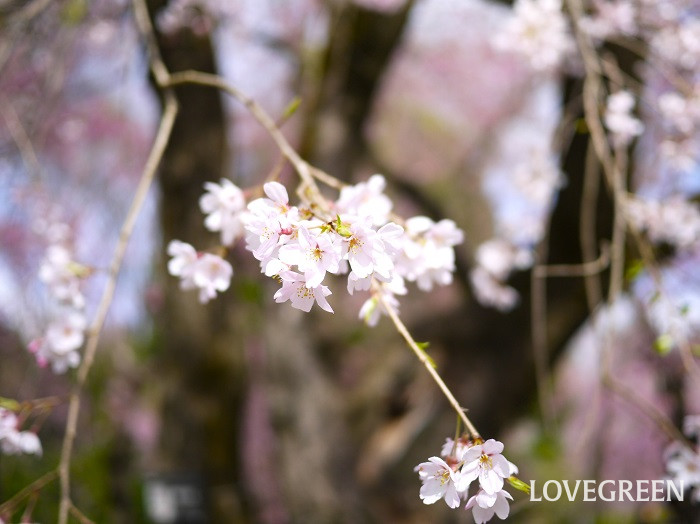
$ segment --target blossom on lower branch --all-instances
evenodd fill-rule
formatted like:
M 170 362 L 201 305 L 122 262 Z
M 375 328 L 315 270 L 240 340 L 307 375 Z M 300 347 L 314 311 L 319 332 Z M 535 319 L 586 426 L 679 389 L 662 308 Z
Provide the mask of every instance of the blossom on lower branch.
M 442 458 L 432 457 L 415 468 L 423 484 L 420 491 L 420 497 L 425 504 L 432 504 L 443 498 L 450 508 L 457 508 L 466 499 L 465 509 L 471 509 L 476 523 L 481 524 L 491 519 L 494 514 L 504 520 L 509 514 L 509 501 L 513 497 L 503 489 L 504 481 L 517 473 L 519 469 L 502 455 L 503 444 L 493 439 L 472 441 L 461 437 L 458 441 L 447 440 L 441 451 Z M 471 483 L 478 478 L 478 490 L 470 499 L 468 494 Z
M 65 309 L 48 326 L 43 337 L 32 340 L 28 345 L 29 352 L 33 353 L 40 367 L 44 367 L 50 364 L 53 372 L 59 374 L 65 373 L 70 368 L 75 368 L 79 365 L 81 360 L 79 350 L 84 341 L 84 333 L 87 327 L 87 320 L 82 312 L 69 309 Z
M 42 451 L 41 443 L 36 433 L 29 431 L 19 431 L 20 422 L 17 416 L 10 410 L 0 407 L 0 449 L 3 454 L 14 455 L 23 453 L 41 455 Z
M 485 490 L 480 490 L 477 494 L 471 497 L 466 504 L 465 509 L 472 509 L 474 519 L 476 524 L 481 524 L 490 520 L 495 513 L 501 519 L 506 519 L 509 514 L 509 504 L 507 499 L 513 500 L 510 494 L 503 489 L 494 494 L 488 494 Z

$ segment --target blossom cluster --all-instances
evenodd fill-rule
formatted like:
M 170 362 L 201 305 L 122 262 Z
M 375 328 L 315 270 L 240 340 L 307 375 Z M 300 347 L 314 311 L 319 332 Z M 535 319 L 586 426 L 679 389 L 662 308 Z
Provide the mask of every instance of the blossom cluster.
M 42 455 L 42 450 L 41 442 L 35 432 L 29 431 L 20 431 L 20 421 L 15 413 L 0 406 L 0 450 L 5 454 L 11 455 L 22 454 L 31 454 Z
M 687 249 L 695 245 L 700 237 L 700 209 L 681 195 L 675 195 L 663 200 L 650 200 L 634 197 L 628 197 L 625 204 L 625 209 L 628 219 L 640 230 L 645 231 L 651 241 L 655 243 L 667 243 L 679 249 Z
M 502 208 L 497 212 L 496 235 L 479 245 L 475 253 L 474 264 L 470 277 L 476 299 L 483 305 L 505 311 L 512 309 L 518 303 L 519 297 L 517 291 L 506 283 L 512 272 L 532 267 L 535 259 L 534 250 L 545 234 L 546 216 L 553 205 L 558 191 L 567 181 L 558 165 L 556 156 L 542 143 L 523 142 L 534 139 L 515 132 L 508 146 L 521 142 L 520 148 L 527 150 L 527 154 L 514 157 L 515 167 L 508 163 L 503 173 L 497 173 L 497 179 L 490 171 L 489 190 L 494 202 L 517 200 L 517 204 L 508 205 L 498 204 Z M 508 195 L 504 196 L 504 183 L 508 183 Z
M 692 491 L 692 500 L 696 502 L 700 502 L 700 448 L 696 445 L 691 448 L 675 440 L 666 450 L 665 454 L 666 466 L 668 472 L 671 480 L 680 487 Z M 683 431 L 688 438 L 696 438 L 700 437 L 700 415 L 686 416 L 684 420 Z
M 473 441 L 463 438 L 454 441 L 448 438 L 442 448 L 440 457 L 435 456 L 420 464 L 415 468 L 423 484 L 420 490 L 420 497 L 425 504 L 432 504 L 443 498 L 450 508 L 458 508 L 466 499 L 465 510 L 471 509 L 476 524 L 481 524 L 490 520 L 495 515 L 504 520 L 509 514 L 509 501 L 513 497 L 503 489 L 505 480 L 518 473 L 518 468 L 501 454 L 504 448 L 501 442 L 491 439 L 484 442 L 480 439 Z M 474 480 L 478 480 L 478 485 L 475 493 L 469 498 L 469 488 Z
M 528 60 L 532 68 L 536 71 L 544 72 L 556 69 L 573 49 L 573 40 L 569 32 L 568 25 L 562 9 L 562 0 L 516 0 L 513 7 L 513 14 L 502 31 L 495 36 L 494 44 L 497 49 L 516 53 Z
M 316 304 L 325 311 L 334 312 L 327 298 L 333 293 L 325 283 L 327 274 L 347 275 L 347 292 L 352 295 L 357 291 L 372 291 L 372 295 L 360 308 L 360 315 L 369 325 L 375 325 L 388 303 L 394 308 L 398 307 L 397 295 L 407 294 L 405 282 L 415 282 L 420 290 L 429 291 L 436 285 L 451 284 L 455 267 L 454 246 L 462 242 L 464 233 L 450 220 L 435 221 L 419 215 L 404 221 L 391 217 L 393 203 L 384 193 L 386 182 L 382 175 L 374 175 L 367 181 L 343 188 L 337 200 L 328 203 L 329 209 L 320 211 L 312 206 L 291 205 L 286 187 L 277 182 L 269 182 L 263 185 L 264 196 L 245 203 L 244 192 L 228 180 L 204 185 L 207 191 L 200 199 L 200 207 L 206 215 L 205 228 L 219 233 L 223 246 L 229 248 L 238 238 L 245 237 L 246 247 L 259 262 L 262 273 L 279 281 L 281 285 L 273 297 L 277 303 L 290 302 L 292 307 L 308 312 Z M 175 240 L 167 247 L 170 255 L 169 272 L 181 278 L 182 289 L 199 288 L 201 301 L 206 302 L 229 287 L 233 269 L 227 261 L 215 254 L 197 252 L 191 245 Z
M 39 270 L 39 278 L 46 286 L 55 304 L 53 319 L 49 322 L 44 335 L 31 341 L 28 345 L 29 351 L 34 354 L 39 366 L 44 367 L 50 364 L 54 373 L 64 373 L 70 368 L 76 368 L 80 362 L 79 350 L 84 341 L 84 334 L 87 327 L 87 321 L 84 311 L 85 299 L 81 289 L 81 281 L 90 274 L 90 269 L 76 262 L 74 254 L 69 244 L 70 230 L 68 225 L 58 222 L 44 229 L 49 244 Z

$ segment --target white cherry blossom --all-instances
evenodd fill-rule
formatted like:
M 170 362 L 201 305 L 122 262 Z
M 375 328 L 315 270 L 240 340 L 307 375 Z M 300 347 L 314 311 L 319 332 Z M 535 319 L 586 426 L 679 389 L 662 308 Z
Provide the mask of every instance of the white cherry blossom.
M 516 53 L 526 58 L 535 71 L 550 71 L 559 67 L 564 58 L 573 48 L 573 43 L 562 8 L 562 0 L 516 0 L 513 6 L 513 14 L 503 29 L 494 39 L 494 44 L 497 49 Z
M 348 229 L 350 234 L 344 245 L 344 256 L 346 256 L 352 270 L 358 278 L 364 278 L 373 275 L 384 281 L 391 281 L 394 264 L 386 249 L 383 239 L 382 229 L 375 231 L 367 220 L 350 219 Z M 393 227 L 389 227 L 387 237 L 393 240 L 395 231 Z
M 504 520 L 508 517 L 510 508 L 508 500 L 513 500 L 511 495 L 503 489 L 491 495 L 482 489 L 475 495 L 470 498 L 465 507 L 466 510 L 472 509 L 475 524 L 482 524 L 488 521 L 495 515 Z
M 493 277 L 487 270 L 480 266 L 476 266 L 470 273 L 470 279 L 475 296 L 479 303 L 488 306 L 494 307 L 501 311 L 509 311 L 519 302 L 519 295 L 515 289 L 502 283 Z
M 219 256 L 209 253 L 198 253 L 192 245 L 177 240 L 169 242 L 168 253 L 172 258 L 168 263 L 168 271 L 174 276 L 181 277 L 180 285 L 183 290 L 199 289 L 199 301 L 204 304 L 216 297 L 217 292 L 222 292 L 228 289 L 233 273 L 233 268 L 228 262 Z
M 34 354 L 40 368 L 50 364 L 54 373 L 60 374 L 64 373 L 70 368 L 76 368 L 80 362 L 80 356 L 78 349 L 83 345 L 87 320 L 82 312 L 70 309 L 66 309 L 54 320 L 49 324 L 44 336 L 30 342 L 28 346 L 29 351 Z
M 398 272 L 409 281 L 415 281 L 419 288 L 424 291 L 430 291 L 434 284 L 447 285 L 452 282 L 452 275 L 455 269 L 455 255 L 453 246 L 463 241 L 463 234 L 451 220 L 441 220 L 437 224 L 428 217 L 418 216 L 406 220 L 406 235 L 404 239 L 402 252 L 398 261 Z
M 222 292 L 227 290 L 230 285 L 231 278 L 233 274 L 233 268 L 227 261 L 216 255 L 208 253 L 203 253 L 194 264 L 192 274 L 192 282 L 199 290 L 199 299 L 201 303 L 206 303 L 217 296 L 217 292 Z
M 49 245 L 39 270 L 39 279 L 47 286 L 54 297 L 61 302 L 72 305 L 73 307 L 80 308 L 84 306 L 85 299 L 80 290 L 80 279 L 76 272 L 78 265 L 73 262 L 71 251 L 64 246 L 57 244 Z
M 632 115 L 635 102 L 633 95 L 628 91 L 622 90 L 610 95 L 607 100 L 606 111 L 604 117 L 605 124 L 611 134 L 613 143 L 619 146 L 625 147 L 637 136 L 641 135 L 644 130 L 644 124 Z
M 687 490 L 693 490 L 697 494 L 700 489 L 700 453 L 696 450 L 692 450 L 678 442 L 673 442 L 667 449 L 665 454 L 666 464 L 666 468 L 672 481 L 678 486 L 682 486 Z
M 42 449 L 41 443 L 36 433 L 29 431 L 19 431 L 19 419 L 13 412 L 4 408 L 0 407 L 0 450 L 6 455 L 29 454 L 42 455 Z
M 352 186 L 346 186 L 341 190 L 339 198 L 336 203 L 336 209 L 339 214 L 355 215 L 361 218 L 369 218 L 374 226 L 380 226 L 386 223 L 393 206 L 392 202 L 387 196 L 383 194 L 386 184 L 384 177 L 380 175 L 374 175 L 365 182 L 362 182 Z
M 492 495 L 503 489 L 504 479 L 511 475 L 511 465 L 501 453 L 504 447 L 502 443 L 493 439 L 489 439 L 482 444 L 476 445 L 467 449 L 461 459 L 465 463 L 462 467 L 459 487 L 460 491 L 466 491 L 470 483 L 478 478 L 481 488 L 488 494 Z
M 242 213 L 246 207 L 245 199 L 242 191 L 228 179 L 222 179 L 220 184 L 207 182 L 203 185 L 207 191 L 199 200 L 200 207 L 203 213 L 207 214 L 205 221 L 205 226 L 208 230 L 221 233 L 221 241 L 226 246 L 230 245 L 245 232 L 242 220 Z
M 436 457 L 431 457 L 427 461 L 418 465 L 416 469 L 423 484 L 420 490 L 420 497 L 424 504 L 432 504 L 443 498 L 450 508 L 455 508 L 460 505 L 461 499 L 457 489 L 458 475 L 442 458 Z

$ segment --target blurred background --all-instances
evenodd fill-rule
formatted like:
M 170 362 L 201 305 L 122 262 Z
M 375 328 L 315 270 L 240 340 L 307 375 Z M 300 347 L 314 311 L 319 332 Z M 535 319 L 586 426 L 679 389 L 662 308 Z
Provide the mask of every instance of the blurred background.
M 531 266 L 585 262 L 581 232 L 598 255 L 612 236 L 613 210 L 611 195 L 587 158 L 590 138 L 582 116 L 583 64 L 573 46 L 554 67 L 546 71 L 494 40 L 513 20 L 513 5 L 483 0 L 148 0 L 163 58 L 170 71 L 193 69 L 220 74 L 279 118 L 296 98 L 300 106 L 281 128 L 303 158 L 349 184 L 383 173 L 398 215 L 453 219 L 465 233 L 453 284 L 426 294 L 414 289 L 401 302 L 402 317 L 417 340 L 427 341 L 440 372 L 484 437 L 501 439 L 524 479 L 660 479 L 666 475 L 663 452 L 669 437 L 637 407 L 601 384 L 601 325 L 607 326 L 614 376 L 680 427 L 684 415 L 700 413 L 700 388 L 685 373 L 677 350 L 659 351 L 652 279 L 643 271 L 628 271 L 623 293 L 604 308 L 608 272 L 605 267 L 593 283 L 577 277 L 546 279 Z M 241 187 L 258 185 L 281 162 L 281 154 L 245 108 L 215 90 L 195 85 L 175 88 L 181 109 L 156 181 L 130 243 L 95 365 L 85 388 L 74 461 L 74 502 L 95 522 L 407 522 L 472 522 L 471 512 L 421 504 L 415 465 L 436 454 L 455 430 L 455 414 L 386 318 L 374 329 L 356 319 L 363 297 L 344 296 L 344 280 L 333 283 L 335 316 L 316 311 L 307 315 L 271 300 L 277 284 L 261 277 L 257 265 L 241 244 L 228 256 L 236 271 L 229 291 L 204 307 L 167 274 L 164 247 L 174 237 L 206 249 L 218 241 L 204 226 L 198 203 L 205 182 L 228 178 Z M 157 128 L 161 107 L 129 1 L 123 0 L 0 1 L 0 396 L 21 400 L 54 397 L 60 401 L 39 427 L 44 457 L 0 456 L 0 502 L 58 463 L 73 373 L 58 375 L 38 366 L 25 345 L 41 334 L 52 312 L 46 291 L 37 278 L 51 223 L 65 223 L 76 261 L 96 270 L 84 284 L 87 318 L 93 316 L 113 249 Z M 513 493 L 512 522 L 692 522 L 699 514 L 689 503 L 529 503 L 523 493 Z M 699 173 L 695 148 L 682 170 L 659 154 L 665 123 L 650 104 L 639 103 L 647 130 L 629 155 L 629 185 L 643 195 L 696 194 Z M 617 65 L 627 84 L 649 100 L 668 87 L 656 64 L 672 65 L 650 45 L 638 53 L 611 37 L 599 51 Z M 695 250 L 664 253 L 664 275 L 672 291 L 691 303 L 698 287 Z M 495 238 L 526 253 L 525 263 L 480 282 L 478 247 Z M 629 2 L 639 28 L 651 28 L 649 9 L 685 9 L 681 23 L 697 23 L 697 3 Z M 53 522 L 59 497 L 55 481 L 33 497 L 32 521 Z M 601 6 L 626 3 L 602 1 L 585 6 L 589 24 L 603 19 Z M 293 188 L 296 175 L 285 165 L 280 179 Z M 628 269 L 640 268 L 634 247 L 628 246 Z M 697 83 L 696 61 L 679 72 Z M 642 34 L 620 34 L 645 47 Z M 690 337 L 700 319 L 688 318 Z

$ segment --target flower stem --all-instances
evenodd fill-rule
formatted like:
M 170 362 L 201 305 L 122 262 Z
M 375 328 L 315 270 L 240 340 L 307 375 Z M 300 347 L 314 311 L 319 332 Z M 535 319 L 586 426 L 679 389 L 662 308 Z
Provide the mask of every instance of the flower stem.
M 376 293 L 377 299 L 381 302 L 395 326 L 397 330 L 403 337 L 416 356 L 424 366 L 458 415 L 459 419 L 464 423 L 469 433 L 473 439 L 481 438 L 479 433 L 466 415 L 465 410 L 461 406 L 434 367 L 423 349 L 421 349 L 399 317 L 395 309 L 386 301 L 381 293 Z

